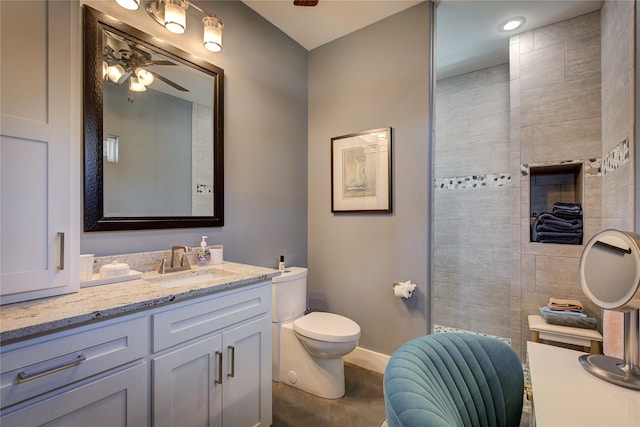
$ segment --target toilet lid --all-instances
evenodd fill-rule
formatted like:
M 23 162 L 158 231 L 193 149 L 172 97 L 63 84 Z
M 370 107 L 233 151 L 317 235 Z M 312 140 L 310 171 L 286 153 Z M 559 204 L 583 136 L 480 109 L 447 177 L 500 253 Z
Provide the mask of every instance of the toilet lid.
M 322 341 L 335 342 L 348 342 L 356 340 L 360 337 L 361 330 L 358 324 L 352 320 L 346 317 L 332 313 L 318 312 L 312 312 L 294 321 L 293 326 L 294 331 L 306 337 Z

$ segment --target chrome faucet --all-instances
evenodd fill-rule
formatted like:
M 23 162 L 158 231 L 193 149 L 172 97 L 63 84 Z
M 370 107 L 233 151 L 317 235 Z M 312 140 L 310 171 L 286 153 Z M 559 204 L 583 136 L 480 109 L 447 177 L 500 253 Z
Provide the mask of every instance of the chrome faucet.
M 172 246 L 171 251 L 171 255 L 169 267 L 170 268 L 166 268 L 166 258 L 162 259 L 159 271 L 160 274 L 163 274 L 167 272 L 179 271 L 191 269 L 186 252 L 192 251 L 190 247 L 185 245 L 178 245 L 177 243 Z M 185 252 L 180 258 L 179 254 L 181 250 Z M 180 259 L 178 263 L 178 258 Z

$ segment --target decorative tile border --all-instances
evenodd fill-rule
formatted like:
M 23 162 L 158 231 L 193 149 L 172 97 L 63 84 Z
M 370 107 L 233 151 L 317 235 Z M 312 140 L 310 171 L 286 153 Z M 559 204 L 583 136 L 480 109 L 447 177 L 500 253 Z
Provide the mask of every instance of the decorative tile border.
M 628 138 L 623 141 L 617 145 L 608 152 L 603 159 L 603 174 L 606 175 L 614 171 L 620 167 L 630 162 L 629 138 Z
M 476 175 L 452 177 L 435 178 L 435 188 L 444 190 L 491 187 L 497 187 L 510 186 L 511 182 L 511 174 L 484 174 L 482 175 Z
M 556 162 L 548 162 L 524 164 L 520 164 L 520 169 L 521 179 L 529 179 L 529 172 L 531 167 L 540 167 L 582 163 L 585 177 L 602 176 L 602 158 L 591 158 L 593 159 L 579 160 L 567 160 Z
M 197 184 L 196 193 L 199 194 L 212 194 L 213 192 L 213 185 L 203 184 Z
M 457 333 L 465 333 L 478 335 L 485 336 L 492 338 L 497 339 L 511 345 L 511 341 L 509 338 L 505 338 L 493 335 L 476 332 L 455 328 L 449 327 L 444 326 L 435 324 L 434 327 L 434 333 L 452 332 Z

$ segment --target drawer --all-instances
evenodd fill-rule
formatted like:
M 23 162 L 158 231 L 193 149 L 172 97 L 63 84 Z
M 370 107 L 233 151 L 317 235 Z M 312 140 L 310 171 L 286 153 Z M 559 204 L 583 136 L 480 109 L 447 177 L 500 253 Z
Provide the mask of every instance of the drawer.
M 2 359 L 0 378 L 0 399 L 3 408 L 105 371 L 143 357 L 148 353 L 148 332 L 146 316 L 132 319 L 107 321 L 13 344 L 0 348 L 0 355 Z
M 153 351 L 156 352 L 224 328 L 247 319 L 269 312 L 271 308 L 271 282 L 269 281 L 246 290 L 225 292 L 197 302 L 184 304 L 152 316 Z

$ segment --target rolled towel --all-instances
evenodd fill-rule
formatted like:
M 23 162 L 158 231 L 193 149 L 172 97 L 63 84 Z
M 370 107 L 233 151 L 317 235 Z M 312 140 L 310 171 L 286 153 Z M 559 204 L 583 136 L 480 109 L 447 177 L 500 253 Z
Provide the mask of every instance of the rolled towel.
M 540 313 L 543 318 L 547 323 L 561 326 L 565 326 L 581 328 L 586 329 L 597 329 L 597 319 L 588 317 L 584 318 L 580 317 L 549 313 L 544 311 L 540 308 Z
M 562 299 L 558 298 L 550 297 L 548 302 L 547 307 L 554 310 L 572 311 L 583 312 L 583 306 L 581 302 L 577 300 L 573 299 Z

